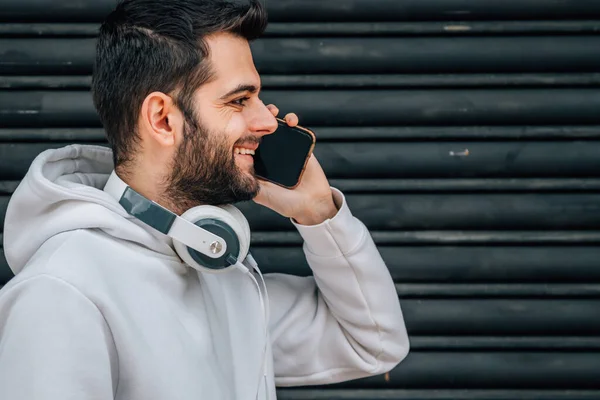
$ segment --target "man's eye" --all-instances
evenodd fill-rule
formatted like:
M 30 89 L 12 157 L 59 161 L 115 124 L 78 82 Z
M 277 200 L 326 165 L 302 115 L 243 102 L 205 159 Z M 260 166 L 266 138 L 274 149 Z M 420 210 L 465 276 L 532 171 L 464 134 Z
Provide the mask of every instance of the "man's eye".
M 247 97 L 242 97 L 244 98 L 237 99 L 232 101 L 231 103 L 238 106 L 244 106 L 246 101 L 250 99 Z

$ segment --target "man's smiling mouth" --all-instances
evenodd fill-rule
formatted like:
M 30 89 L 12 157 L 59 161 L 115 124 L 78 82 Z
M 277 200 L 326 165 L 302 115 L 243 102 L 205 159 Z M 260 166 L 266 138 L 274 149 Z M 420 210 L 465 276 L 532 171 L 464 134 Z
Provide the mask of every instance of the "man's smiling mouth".
M 248 148 L 242 147 L 234 147 L 234 154 L 251 155 L 255 155 L 255 149 Z

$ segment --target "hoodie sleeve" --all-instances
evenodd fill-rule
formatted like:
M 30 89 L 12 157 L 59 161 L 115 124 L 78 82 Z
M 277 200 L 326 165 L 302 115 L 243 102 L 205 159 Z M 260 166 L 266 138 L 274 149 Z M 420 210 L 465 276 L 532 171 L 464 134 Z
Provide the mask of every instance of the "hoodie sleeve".
M 409 341 L 399 301 L 393 280 L 365 225 L 352 215 L 341 192 L 332 188 L 339 210 L 335 217 L 316 226 L 305 226 L 294 224 L 304 240 L 303 248 L 307 261 L 313 272 L 312 277 L 301 277 L 279 274 L 266 274 L 266 279 L 271 308 L 270 331 L 273 353 L 276 384 L 282 386 L 329 384 L 385 373 L 393 368 L 405 358 L 409 350 Z
M 0 399 L 23 400 L 37 399 L 42 400 L 104 400 L 113 399 L 117 376 L 116 352 L 109 329 L 103 317 L 94 304 L 71 285 L 57 278 L 45 274 L 19 282 L 4 290 L 0 302 Z

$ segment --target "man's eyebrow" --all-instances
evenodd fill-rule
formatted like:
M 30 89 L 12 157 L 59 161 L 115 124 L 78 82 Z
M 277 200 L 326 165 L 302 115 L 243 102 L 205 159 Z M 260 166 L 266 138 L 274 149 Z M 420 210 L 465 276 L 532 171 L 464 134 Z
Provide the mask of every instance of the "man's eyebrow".
M 243 92 L 257 93 L 258 89 L 255 85 L 249 84 L 241 84 L 221 97 L 222 101 L 234 95 Z

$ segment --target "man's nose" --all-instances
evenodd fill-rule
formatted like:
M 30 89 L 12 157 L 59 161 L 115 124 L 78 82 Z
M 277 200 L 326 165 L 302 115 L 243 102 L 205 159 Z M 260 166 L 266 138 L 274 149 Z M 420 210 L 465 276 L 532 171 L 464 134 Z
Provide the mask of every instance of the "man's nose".
M 278 124 L 276 119 L 268 108 L 261 102 L 254 112 L 250 121 L 250 130 L 253 132 L 262 136 L 266 135 L 271 134 L 277 129 Z

